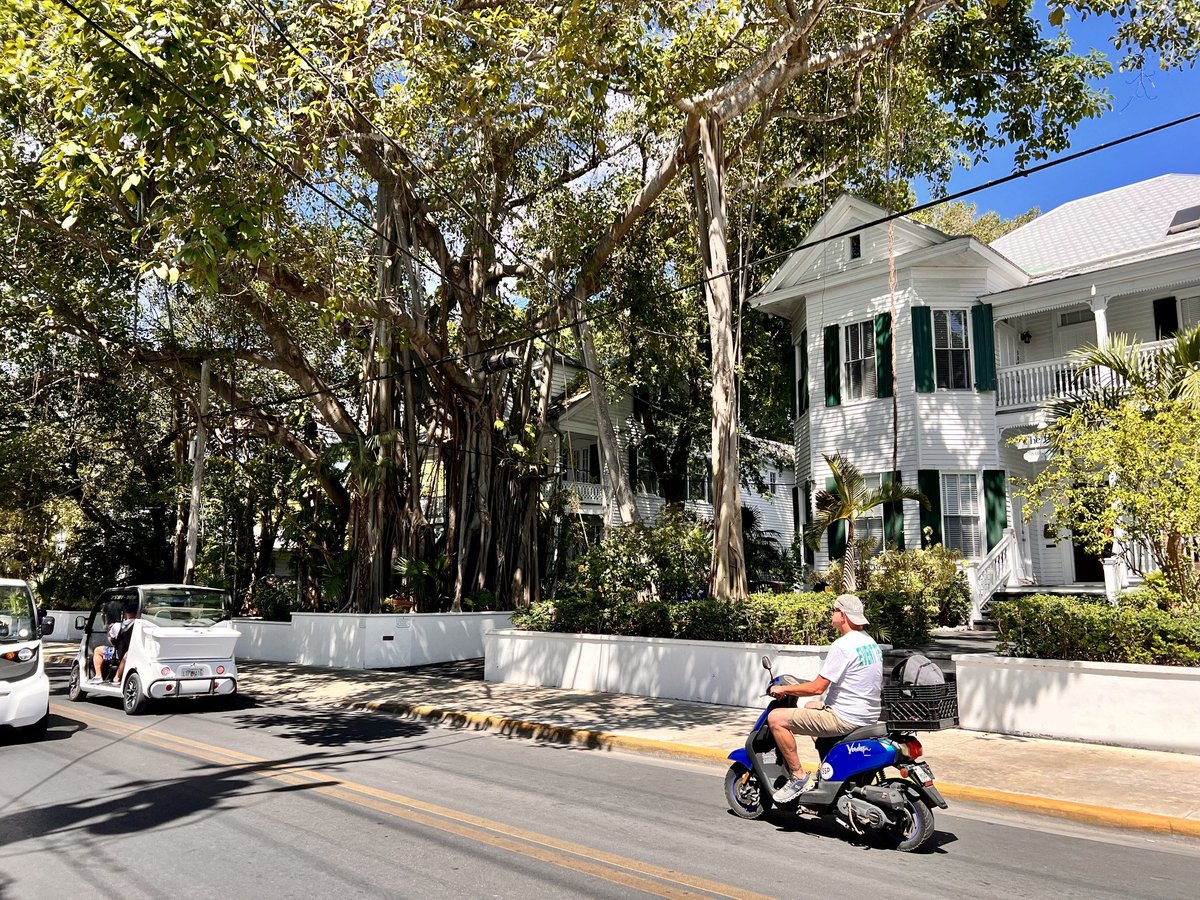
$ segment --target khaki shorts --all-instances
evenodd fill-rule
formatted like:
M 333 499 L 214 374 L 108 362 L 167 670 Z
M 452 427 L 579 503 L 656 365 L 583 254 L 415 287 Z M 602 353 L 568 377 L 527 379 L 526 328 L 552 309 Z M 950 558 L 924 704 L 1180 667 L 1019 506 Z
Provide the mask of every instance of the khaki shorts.
M 816 737 L 837 737 L 854 730 L 857 726 L 843 719 L 831 709 L 820 704 L 817 708 L 798 707 L 791 711 L 788 724 L 789 729 L 794 733 Z

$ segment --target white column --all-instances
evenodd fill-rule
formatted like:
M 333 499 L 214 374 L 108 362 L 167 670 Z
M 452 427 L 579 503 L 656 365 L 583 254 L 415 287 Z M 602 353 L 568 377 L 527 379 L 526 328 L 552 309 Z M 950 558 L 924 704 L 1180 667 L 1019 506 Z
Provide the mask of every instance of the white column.
M 1097 346 L 1103 348 L 1107 345 L 1109 338 L 1106 313 L 1108 298 L 1103 295 L 1096 295 L 1094 284 L 1089 304 L 1094 316 L 1095 321 Z

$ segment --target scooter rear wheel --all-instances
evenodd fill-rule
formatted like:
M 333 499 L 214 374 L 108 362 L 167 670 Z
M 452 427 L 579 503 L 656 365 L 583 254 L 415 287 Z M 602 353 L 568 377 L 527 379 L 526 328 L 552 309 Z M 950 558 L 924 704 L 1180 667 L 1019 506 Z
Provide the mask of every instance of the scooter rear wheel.
M 892 836 L 896 840 L 895 849 L 904 852 L 911 852 L 920 848 L 927 842 L 934 832 L 934 815 L 932 809 L 921 799 L 908 795 L 903 813 L 903 821 L 893 831 Z
M 771 805 L 771 801 L 761 786 L 755 773 L 740 763 L 733 763 L 725 775 L 725 792 L 727 803 L 732 812 L 742 818 L 751 819 L 760 818 Z

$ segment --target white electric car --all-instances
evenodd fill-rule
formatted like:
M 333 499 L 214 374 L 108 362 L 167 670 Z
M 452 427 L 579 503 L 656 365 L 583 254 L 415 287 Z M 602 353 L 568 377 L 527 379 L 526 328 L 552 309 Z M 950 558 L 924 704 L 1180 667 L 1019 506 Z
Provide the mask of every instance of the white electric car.
M 49 717 L 49 679 L 45 672 L 41 646 L 41 632 L 53 630 L 54 622 L 50 617 L 39 629 L 35 604 L 28 584 L 24 580 L 0 579 L 0 726 L 16 727 L 28 739 L 39 739 L 45 735 Z
M 231 696 L 237 693 L 237 672 L 234 652 L 239 633 L 232 627 L 230 598 L 224 591 L 190 585 L 150 584 L 105 590 L 88 616 L 79 616 L 75 625 L 84 632 L 77 657 L 72 666 L 68 688 L 68 699 L 78 702 L 91 695 L 121 698 L 126 714 L 137 715 L 147 711 L 151 701 L 202 696 Z M 95 648 L 109 646 L 108 626 L 127 620 L 112 654 L 102 655 L 99 672 L 95 670 Z M 124 614 L 126 610 L 137 613 L 131 620 Z

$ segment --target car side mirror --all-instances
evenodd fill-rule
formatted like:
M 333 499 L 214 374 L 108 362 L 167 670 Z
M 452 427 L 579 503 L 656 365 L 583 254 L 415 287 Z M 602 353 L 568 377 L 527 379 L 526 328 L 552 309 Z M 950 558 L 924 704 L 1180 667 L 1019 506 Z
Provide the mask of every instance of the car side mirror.
M 55 625 L 55 620 L 53 616 L 45 616 L 42 620 L 39 626 L 39 636 L 44 637 L 54 632 Z
M 76 617 L 75 622 L 75 626 L 76 630 L 82 631 L 86 629 L 87 625 L 87 616 L 81 615 Z

